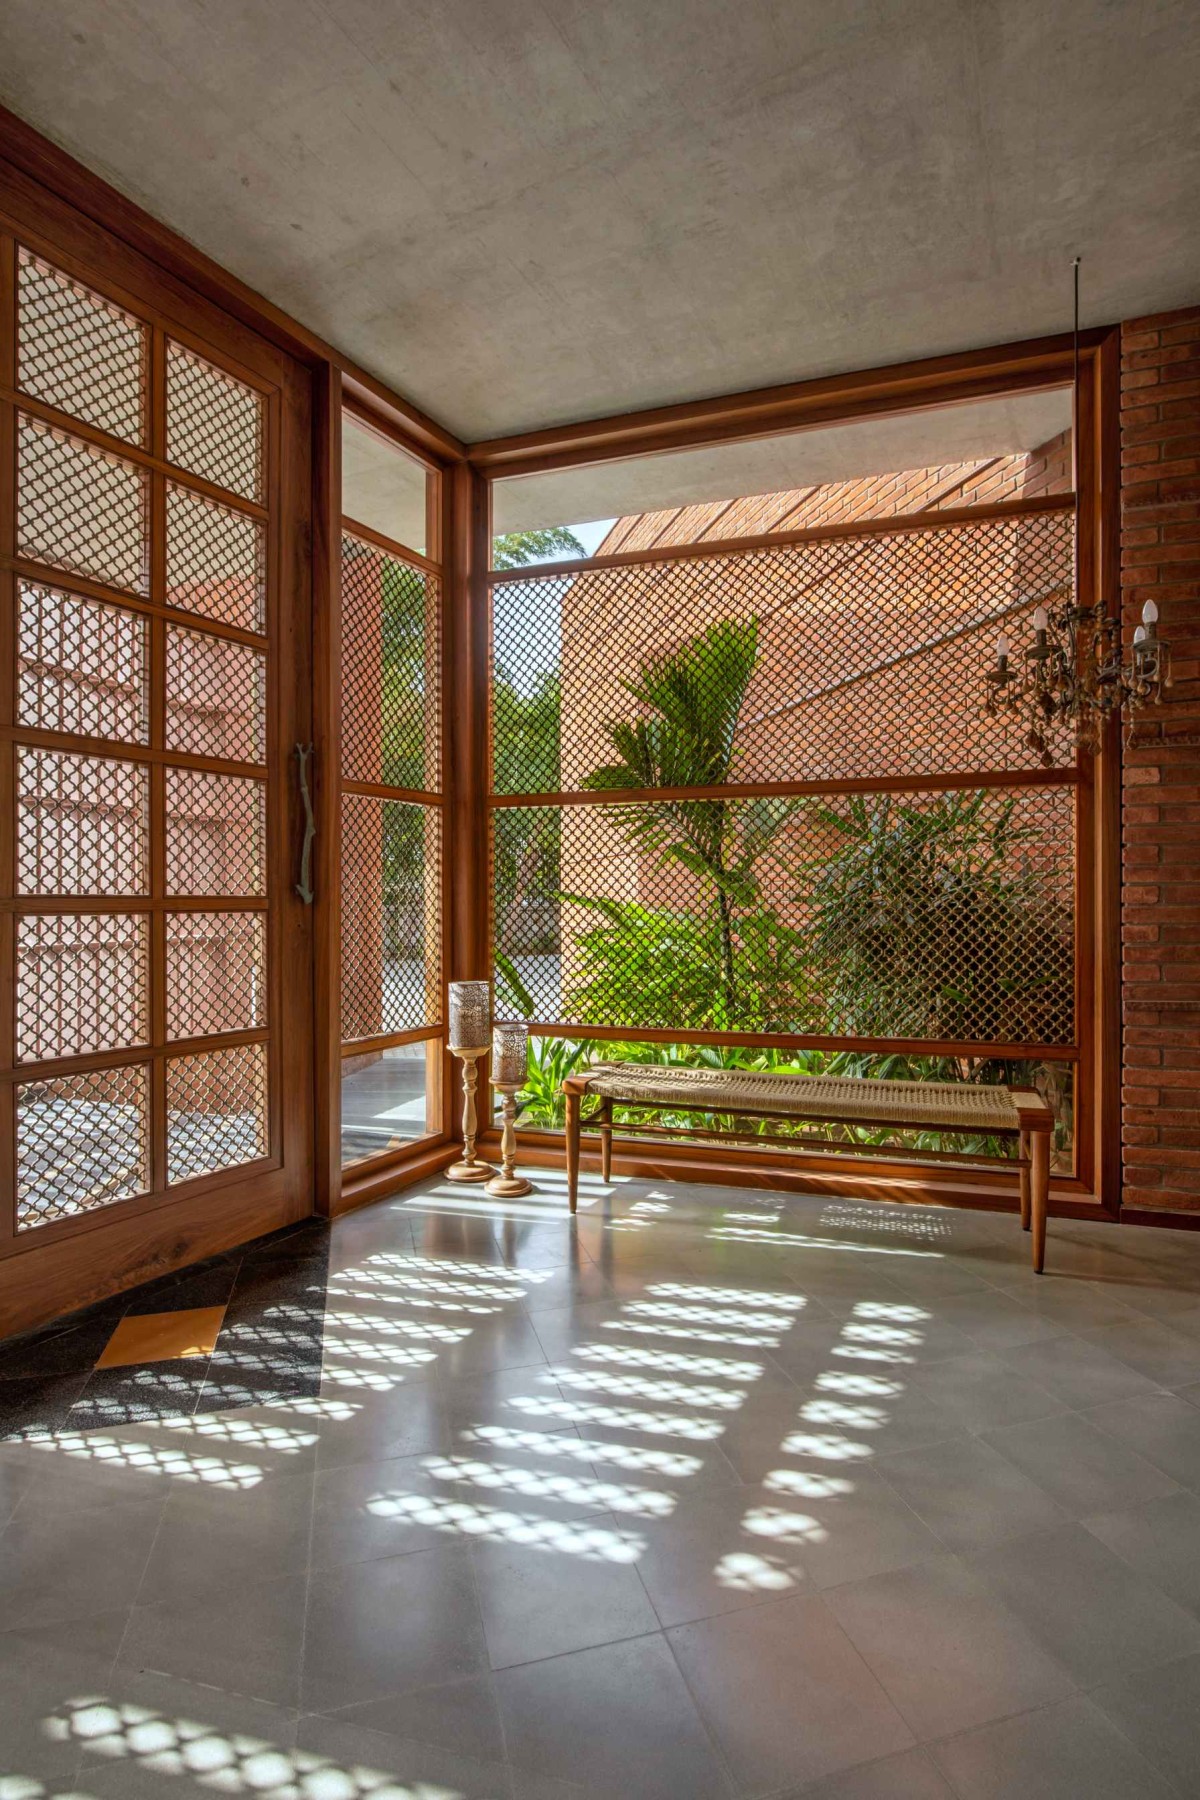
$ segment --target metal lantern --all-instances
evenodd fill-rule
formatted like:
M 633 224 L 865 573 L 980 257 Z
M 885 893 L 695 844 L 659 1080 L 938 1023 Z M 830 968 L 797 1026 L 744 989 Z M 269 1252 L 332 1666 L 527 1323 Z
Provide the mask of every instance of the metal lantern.
M 488 1181 L 486 1191 L 496 1197 L 511 1198 L 530 1193 L 533 1185 L 514 1171 L 516 1148 L 516 1095 L 525 1082 L 527 1073 L 528 1029 L 523 1022 L 503 1022 L 493 1028 L 491 1076 L 493 1086 L 502 1096 L 503 1126 L 501 1148 L 502 1170 Z
M 476 1156 L 475 1144 L 478 1127 L 476 1097 L 478 1082 L 478 1059 L 487 1053 L 490 1024 L 490 984 L 482 980 L 449 983 L 448 1048 L 462 1061 L 464 1099 L 462 1124 L 464 1147 L 463 1157 L 448 1168 L 446 1174 L 449 1180 L 471 1183 L 485 1182 L 492 1173 L 491 1167 Z
M 488 1047 L 491 1023 L 490 984 L 485 981 L 461 981 L 449 983 L 449 1007 L 448 1040 L 450 1051 L 458 1053 L 471 1048 L 482 1054 Z

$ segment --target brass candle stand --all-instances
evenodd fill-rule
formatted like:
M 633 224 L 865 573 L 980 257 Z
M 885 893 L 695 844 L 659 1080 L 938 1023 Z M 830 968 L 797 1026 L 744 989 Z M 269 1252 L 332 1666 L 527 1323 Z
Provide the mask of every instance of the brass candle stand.
M 445 1170 L 447 1180 L 465 1183 L 484 1183 L 493 1173 L 491 1166 L 477 1157 L 475 1147 L 478 1125 L 476 1094 L 478 1085 L 478 1059 L 488 1053 L 487 1034 L 490 1017 L 490 988 L 487 982 L 457 982 L 449 985 L 448 1046 L 452 1054 L 462 1061 L 464 1097 L 462 1123 L 464 1155 Z
M 494 1027 L 492 1047 L 492 1085 L 502 1097 L 501 1172 L 492 1176 L 486 1185 L 486 1192 L 497 1198 L 515 1198 L 533 1192 L 532 1182 L 515 1173 L 516 1137 L 516 1097 L 526 1080 L 528 1031 L 521 1023 L 500 1023 Z

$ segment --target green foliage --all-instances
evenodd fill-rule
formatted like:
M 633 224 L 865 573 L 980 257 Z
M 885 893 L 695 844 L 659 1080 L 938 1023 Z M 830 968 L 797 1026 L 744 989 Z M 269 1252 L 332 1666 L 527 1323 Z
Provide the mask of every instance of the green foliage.
M 570 529 L 563 527 L 547 527 L 503 534 L 494 538 L 492 547 L 493 567 L 497 569 L 508 569 L 540 561 L 584 557 L 584 546 Z
M 981 790 L 937 795 L 919 808 L 892 796 L 849 799 L 840 810 L 809 802 L 809 813 L 833 835 L 818 863 L 809 898 L 811 955 L 822 971 L 831 1028 L 856 1035 L 1053 1043 L 1069 1032 L 1072 1002 L 1069 910 L 1048 888 L 1043 873 L 1013 852 L 1035 834 L 1015 824 L 1017 799 Z
M 725 952 L 721 908 L 711 903 L 695 914 L 655 909 L 639 904 L 564 894 L 565 901 L 598 914 L 601 922 L 576 933 L 576 961 L 571 993 L 571 1009 L 584 1021 L 620 1027 L 668 1026 L 689 1029 L 784 1031 L 801 1028 L 796 1016 L 804 1010 L 803 936 L 781 922 L 767 907 L 738 919 L 730 948 L 733 1006 L 724 985 L 713 979 Z
M 765 971 L 776 967 L 789 934 L 776 918 L 738 918 L 738 909 L 755 909 L 760 898 L 758 863 L 773 856 L 778 838 L 799 804 L 793 800 L 660 799 L 605 809 L 633 847 L 664 864 L 674 862 L 699 878 L 703 911 L 688 922 L 626 903 L 580 900 L 604 913 L 608 924 L 584 936 L 586 1006 L 602 999 L 604 961 L 632 950 L 651 978 L 670 949 L 671 933 L 690 934 L 690 945 L 678 949 L 697 975 L 700 949 L 707 960 L 705 1010 L 731 1020 L 756 1011 L 752 995 Z M 720 620 L 682 646 L 653 656 L 623 688 L 643 710 L 633 721 L 612 721 L 605 727 L 615 758 L 594 771 L 583 784 L 594 791 L 712 786 L 727 782 L 734 772 L 739 721 L 758 656 L 757 621 Z M 622 974 L 621 987 L 641 969 Z

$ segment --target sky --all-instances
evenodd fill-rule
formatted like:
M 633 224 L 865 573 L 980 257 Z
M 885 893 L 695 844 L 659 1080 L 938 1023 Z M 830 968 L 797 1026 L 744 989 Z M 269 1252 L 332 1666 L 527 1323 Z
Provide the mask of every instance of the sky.
M 561 593 L 556 583 L 518 584 L 497 588 L 494 609 L 494 661 L 505 670 L 519 692 L 529 695 L 544 673 L 559 671 L 561 656 Z M 615 521 L 607 519 L 569 526 L 584 548 L 585 555 L 592 555 Z M 566 560 L 556 556 L 536 560 Z

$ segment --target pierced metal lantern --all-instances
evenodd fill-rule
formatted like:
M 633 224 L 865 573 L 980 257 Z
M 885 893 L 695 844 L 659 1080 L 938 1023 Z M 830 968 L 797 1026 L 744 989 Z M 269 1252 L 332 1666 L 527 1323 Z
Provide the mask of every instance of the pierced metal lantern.
M 456 1053 L 469 1049 L 482 1053 L 488 1048 L 491 1023 L 491 1005 L 490 984 L 485 981 L 461 981 L 449 983 L 448 1045 L 451 1051 Z
M 502 1170 L 488 1181 L 486 1191 L 495 1197 L 512 1198 L 531 1193 L 532 1183 L 515 1173 L 516 1137 L 516 1095 L 525 1082 L 527 1073 L 528 1027 L 522 1022 L 503 1022 L 493 1028 L 491 1076 L 493 1086 L 502 1096 L 503 1124 L 501 1146 Z
M 478 1059 L 487 1053 L 490 1027 L 490 984 L 482 980 L 449 983 L 448 1044 L 451 1052 L 463 1062 L 463 1156 L 446 1170 L 447 1179 L 460 1182 L 475 1183 L 486 1181 L 492 1173 L 491 1167 L 476 1156 L 475 1144 L 478 1127 L 476 1097 L 478 1082 Z

